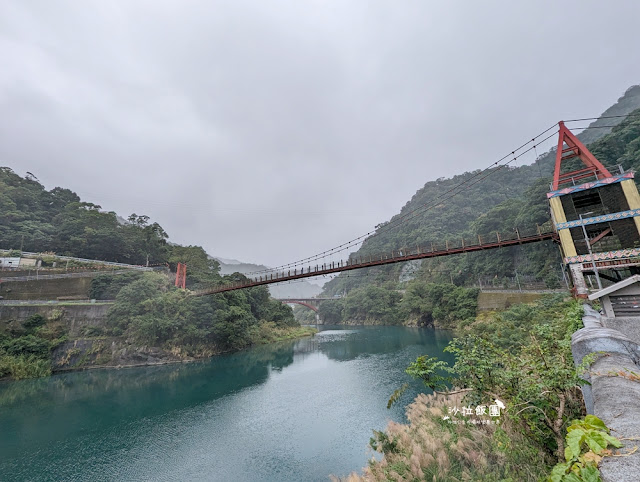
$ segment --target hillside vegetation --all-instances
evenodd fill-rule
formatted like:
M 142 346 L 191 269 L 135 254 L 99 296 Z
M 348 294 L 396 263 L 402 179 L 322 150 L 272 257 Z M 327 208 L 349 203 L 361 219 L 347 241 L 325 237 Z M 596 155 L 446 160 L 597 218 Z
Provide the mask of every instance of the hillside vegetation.
M 515 228 L 530 229 L 549 220 L 550 216 L 546 195 L 552 178 L 556 150 L 552 150 L 537 159 L 534 164 L 514 167 L 494 168 L 491 175 L 478 184 L 469 183 L 462 193 L 438 204 L 434 202 L 460 183 L 472 179 L 479 171 L 468 172 L 449 178 L 427 182 L 390 222 L 380 224 L 375 235 L 366 239 L 361 248 L 350 257 L 363 257 L 414 246 L 429 246 L 432 242 L 441 245 L 447 240 L 475 239 L 481 234 L 485 240 L 496 232 L 513 232 Z M 480 284 L 506 285 L 512 282 L 516 274 L 523 280 L 535 281 L 548 288 L 564 288 L 559 248 L 550 241 L 528 245 L 424 260 L 413 265 L 401 264 L 378 267 L 342 274 L 324 285 L 324 295 L 344 295 L 340 301 L 326 303 L 320 307 L 333 322 L 344 321 L 355 315 L 359 319 L 374 319 L 380 310 L 374 307 L 367 313 L 354 313 L 346 308 L 374 286 L 380 290 L 378 297 L 390 300 L 390 308 L 405 301 L 383 292 L 420 289 L 426 292 L 436 289 L 431 285 L 445 284 L 468 287 Z M 579 137 L 589 142 L 588 147 L 605 166 L 620 164 L 624 169 L 640 170 L 640 86 L 634 86 L 612 107 L 602 115 L 631 115 L 625 119 L 600 119 L 592 124 L 592 128 L 580 133 Z M 431 208 L 389 230 L 384 227 L 426 204 L 436 204 Z M 422 320 L 432 319 L 446 325 L 450 313 L 424 310 L 418 314 Z
M 63 358 L 67 361 L 75 360 L 70 366 L 75 368 L 89 364 L 110 364 L 112 354 L 106 345 L 132 344 L 136 347 L 157 347 L 180 358 L 206 356 L 239 349 L 255 344 L 310 333 L 300 332 L 291 308 L 270 298 L 268 288 L 262 287 L 204 297 L 190 297 L 186 291 L 173 287 L 169 275 L 155 273 L 128 273 L 116 276 L 104 274 L 93 278 L 88 295 L 94 300 L 117 300 L 109 312 L 108 326 L 92 328 L 82 339 L 94 343 L 95 348 L 81 356 L 78 349 L 73 346 Z M 166 265 L 173 270 L 179 261 L 188 265 L 187 288 L 196 288 L 245 279 L 243 275 L 236 273 L 221 276 L 219 263 L 198 246 L 184 246 L 167 243 L 168 235 L 158 223 L 151 223 L 147 216 L 133 214 L 124 222 L 113 212 L 103 212 L 99 206 L 81 201 L 78 195 L 67 189 L 56 187 L 48 192 L 31 173 L 23 178 L 4 166 L 0 171 L 0 247 L 15 251 L 53 252 L 62 255 L 138 264 Z M 23 378 L 48 375 L 53 370 L 53 353 L 71 339 L 66 326 L 55 319 L 36 318 L 26 320 L 15 320 L 0 327 L 0 377 Z
M 444 350 L 457 355 L 453 367 L 428 356 L 420 357 L 407 368 L 407 373 L 422 380 L 429 389 L 442 390 L 452 386 L 457 388 L 449 393 L 433 395 L 420 394 L 407 409 L 408 424 L 390 422 L 385 432 L 374 431 L 371 447 L 384 455 L 381 460 L 372 460 L 361 476 L 354 474 L 343 480 L 353 481 L 420 480 L 503 480 L 536 481 L 546 476 L 557 461 L 565 462 L 565 437 L 567 428 L 583 415 L 582 395 L 578 387 L 582 382 L 584 367 L 575 367 L 571 354 L 571 335 L 582 326 L 582 307 L 577 301 L 550 295 L 534 304 L 515 306 L 488 319 L 475 321 Z M 501 404 L 493 414 L 476 408 L 488 408 L 499 400 Z M 599 480 L 593 478 L 570 480 Z

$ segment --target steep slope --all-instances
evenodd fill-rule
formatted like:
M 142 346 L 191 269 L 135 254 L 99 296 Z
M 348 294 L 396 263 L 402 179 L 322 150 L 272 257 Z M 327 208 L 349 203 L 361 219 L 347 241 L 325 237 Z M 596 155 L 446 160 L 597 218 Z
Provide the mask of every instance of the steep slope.
M 449 178 L 427 182 L 389 223 L 396 223 L 408 213 L 424 205 L 431 204 L 431 208 L 391 229 L 385 229 L 386 223 L 379 225 L 376 234 L 366 240 L 354 256 L 365 256 L 418 245 L 427 246 L 432 242 L 438 243 L 463 237 L 472 239 L 479 234 L 485 235 L 497 231 L 509 231 L 517 227 L 531 227 L 546 222 L 550 217 L 545 194 L 548 190 L 554 164 L 555 148 L 538 158 L 534 164 L 515 167 L 495 168 L 485 180 L 477 184 L 469 183 L 463 193 L 438 203 L 433 201 L 445 196 L 448 191 L 462 182 L 471 180 L 480 171 L 468 172 Z M 367 273 L 342 275 L 328 282 L 324 288 L 324 293 L 330 295 L 347 292 L 371 284 L 397 283 L 401 275 L 405 280 L 413 276 L 433 282 L 452 282 L 458 285 L 471 285 L 483 277 L 498 280 L 519 275 L 547 281 L 548 286 L 557 286 L 561 280 L 559 250 L 550 243 L 541 243 L 535 245 L 428 260 L 410 269 L 401 265 L 368 269 Z M 618 101 L 578 136 L 586 143 L 605 165 L 621 164 L 626 169 L 640 167 L 638 152 L 640 111 L 633 112 L 639 117 L 621 118 L 604 118 L 613 115 L 627 115 L 640 107 L 640 86 L 632 86 Z

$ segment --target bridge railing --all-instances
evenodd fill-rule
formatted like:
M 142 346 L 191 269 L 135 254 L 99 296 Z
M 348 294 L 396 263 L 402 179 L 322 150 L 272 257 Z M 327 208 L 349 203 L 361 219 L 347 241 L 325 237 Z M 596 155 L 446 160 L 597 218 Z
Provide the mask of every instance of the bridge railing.
M 462 238 L 430 243 L 426 246 L 407 247 L 380 254 L 365 255 L 358 257 L 352 257 L 346 260 L 328 262 L 269 272 L 250 278 L 248 282 L 240 281 L 228 285 L 201 291 L 195 294 L 206 294 L 278 282 L 282 280 L 289 280 L 312 276 L 316 273 L 323 274 L 329 274 L 341 271 L 410 260 L 458 253 L 540 241 L 551 238 L 554 231 L 550 221 L 542 225 L 528 228 L 514 228 L 513 232 L 501 233 L 496 232 L 486 235 L 480 235 L 471 239 Z
M 508 241 L 514 241 L 520 239 L 525 239 L 555 232 L 551 223 L 549 222 L 534 227 L 516 228 L 512 231 L 499 233 L 495 232 L 488 234 L 469 237 L 448 238 L 443 241 L 437 241 L 413 247 L 406 247 L 394 250 L 390 252 L 376 254 L 369 256 L 364 256 L 365 259 L 379 259 L 382 257 L 387 260 L 389 256 L 396 257 L 403 257 L 432 252 L 455 250 L 471 247 L 485 246 L 493 246 L 497 243 Z M 361 262 L 361 257 L 351 258 L 356 262 Z

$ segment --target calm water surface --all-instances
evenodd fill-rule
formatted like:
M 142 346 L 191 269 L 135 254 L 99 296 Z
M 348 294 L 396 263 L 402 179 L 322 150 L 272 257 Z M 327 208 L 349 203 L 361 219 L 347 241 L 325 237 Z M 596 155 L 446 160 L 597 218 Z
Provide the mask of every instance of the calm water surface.
M 273 481 L 327 481 L 329 474 L 344 475 L 364 467 L 373 452 L 367 448 L 372 429 L 383 430 L 388 420 L 404 421 L 404 408 L 422 388 L 416 382 L 392 410 L 385 409 L 389 395 L 404 382 L 412 382 L 403 369 L 419 355 L 428 354 L 451 360 L 441 352 L 450 339 L 449 333 L 421 328 L 385 327 L 325 327 L 313 338 L 261 347 L 196 363 L 126 369 L 95 370 L 54 376 L 47 379 L 0 383 L 0 480 L 44 480 Z

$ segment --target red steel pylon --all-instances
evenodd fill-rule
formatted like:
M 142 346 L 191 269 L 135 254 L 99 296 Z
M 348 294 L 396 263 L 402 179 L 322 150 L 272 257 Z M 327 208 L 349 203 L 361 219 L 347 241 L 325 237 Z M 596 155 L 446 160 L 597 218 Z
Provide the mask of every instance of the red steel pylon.
M 611 173 L 605 168 L 585 146 L 564 124 L 561 120 L 559 123 L 559 137 L 557 149 L 552 190 L 558 190 L 562 184 L 576 180 L 590 178 L 594 176 L 599 179 L 611 177 Z M 562 172 L 562 162 L 576 158 L 580 159 L 585 167 L 580 169 L 569 172 Z
M 177 267 L 175 283 L 175 286 L 184 289 L 186 288 L 186 264 L 180 263 L 178 263 Z

